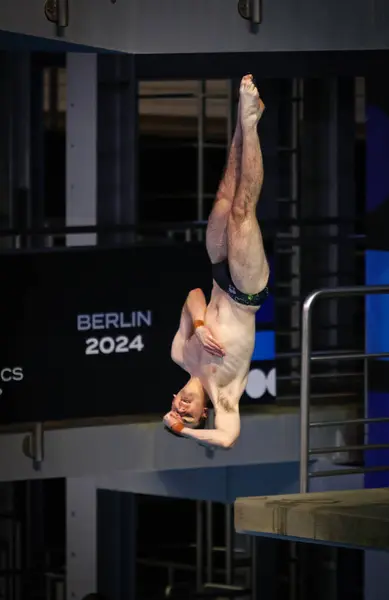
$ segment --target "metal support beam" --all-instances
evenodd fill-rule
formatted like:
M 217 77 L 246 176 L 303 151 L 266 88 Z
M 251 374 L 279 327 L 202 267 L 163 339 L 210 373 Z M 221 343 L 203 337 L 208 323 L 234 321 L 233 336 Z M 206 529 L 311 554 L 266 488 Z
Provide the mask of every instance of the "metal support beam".
M 257 84 L 266 106 L 266 113 L 263 119 L 261 119 L 258 129 L 261 143 L 266 172 L 266 184 L 261 193 L 261 202 L 258 203 L 257 213 L 261 223 L 266 223 L 266 219 L 275 219 L 279 217 L 277 207 L 277 198 L 280 194 L 279 187 L 280 187 L 279 176 L 280 169 L 278 148 L 280 135 L 280 129 L 279 116 L 281 105 L 280 106 L 281 98 L 285 102 L 289 100 L 281 97 L 284 92 L 281 81 L 277 79 L 262 79 L 256 78 Z
M 117 600 L 134 600 L 136 591 L 135 581 L 136 569 L 136 497 L 134 493 L 99 490 L 97 496 L 97 513 L 98 535 L 97 539 L 98 591 L 105 597 Z
M 38 227 L 44 226 L 45 216 L 45 156 L 44 158 L 45 130 L 43 104 L 43 95 L 44 91 L 43 80 L 43 68 L 40 62 L 32 55 L 31 62 L 31 217 L 32 225 Z M 33 247 L 40 247 L 45 244 L 43 236 L 35 236 L 31 238 Z
M 67 112 L 66 135 L 66 225 L 70 226 L 97 225 L 97 74 L 97 54 L 88 54 L 68 53 L 67 58 Z M 67 246 L 79 245 L 96 245 L 96 234 L 67 235 Z
M 2 134 L 0 138 L 0 222 L 2 227 L 12 226 L 11 218 L 12 202 L 12 153 L 11 136 L 12 120 L 11 115 L 12 97 L 11 74 L 10 54 L 6 52 L 1 52 L 0 57 L 0 77 L 2 93 L 0 95 L 0 127 Z M 7 247 L 10 240 L 4 238 L 0 240 L 0 248 Z
M 97 216 L 99 225 L 131 225 L 137 222 L 137 165 L 138 143 L 138 98 L 134 56 L 124 55 L 100 54 L 98 58 L 98 155 Z M 129 241 L 132 234 L 127 233 L 99 234 L 99 244 L 112 244 Z
M 225 507 L 225 567 L 226 572 L 225 584 L 230 586 L 234 584 L 234 547 L 235 539 L 234 541 L 233 504 L 226 504 Z
M 341 230 L 339 225 L 332 225 L 317 227 L 304 226 L 304 220 L 313 217 L 353 219 L 355 212 L 355 194 L 353 160 L 355 138 L 353 134 L 354 118 L 353 79 L 332 79 L 308 79 L 304 80 L 303 101 L 303 117 L 301 143 L 301 193 L 300 212 L 302 224 L 302 234 L 326 237 L 340 236 L 345 239 L 352 231 L 352 224 Z M 340 250 L 336 244 L 327 243 L 313 252 L 303 254 L 301 258 L 301 268 L 302 282 L 307 282 L 301 291 L 303 295 L 308 294 L 312 289 L 326 286 L 331 287 L 357 284 L 352 274 L 355 270 L 355 248 L 351 243 L 343 244 Z M 328 304 L 320 306 L 314 327 L 316 344 L 323 348 L 341 343 L 346 347 L 355 347 L 355 341 L 352 337 L 353 327 L 346 327 L 338 334 L 337 324 L 339 320 L 339 300 L 331 300 Z M 347 304 L 347 314 L 341 313 L 349 323 L 354 313 L 353 306 Z M 332 325 L 332 329 L 325 332 L 319 327 L 322 322 Z M 338 275 L 339 271 L 351 273 L 345 277 Z
M 213 583 L 213 504 L 210 500 L 206 504 L 206 567 L 207 583 Z
M 268 600 L 277 600 L 277 590 L 279 578 L 279 573 L 277 573 L 277 549 L 280 545 L 278 540 L 257 537 L 251 536 L 252 549 L 251 572 L 252 600 L 260 600 L 265 597 Z
M 67 478 L 66 483 L 66 527 L 67 559 L 66 588 L 67 600 L 81 600 L 86 595 L 97 591 L 97 563 L 96 558 L 97 536 L 97 507 L 95 482 L 93 478 Z
M 202 588 L 204 580 L 204 554 L 203 550 L 204 544 L 204 510 L 203 512 L 204 502 L 197 500 L 196 503 L 196 591 L 200 592 Z
M 13 176 L 13 195 L 12 210 L 13 224 L 20 227 L 26 227 L 31 226 L 31 129 L 31 76 L 30 53 L 12 53 L 12 132 Z M 25 247 L 27 240 L 20 239 L 20 245 Z

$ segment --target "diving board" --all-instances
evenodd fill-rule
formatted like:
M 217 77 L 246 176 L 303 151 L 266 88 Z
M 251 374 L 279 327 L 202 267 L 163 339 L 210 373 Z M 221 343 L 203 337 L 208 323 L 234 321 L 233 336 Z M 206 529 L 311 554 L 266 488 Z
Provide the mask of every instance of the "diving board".
M 294 494 L 283 496 L 272 496 L 239 498 L 235 503 L 235 527 L 237 532 L 253 535 L 276 536 L 309 542 L 315 541 L 337 545 L 379 549 L 389 551 L 389 487 L 379 489 L 370 489 L 299 494 Z

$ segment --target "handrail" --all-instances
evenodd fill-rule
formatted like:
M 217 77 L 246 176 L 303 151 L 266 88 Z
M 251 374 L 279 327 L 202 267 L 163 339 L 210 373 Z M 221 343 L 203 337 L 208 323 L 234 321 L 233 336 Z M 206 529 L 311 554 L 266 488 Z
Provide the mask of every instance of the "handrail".
M 373 357 L 382 357 L 389 356 L 389 353 L 355 354 L 330 354 L 312 357 L 311 322 L 312 310 L 318 299 L 327 298 L 335 298 L 384 294 L 389 294 L 389 285 L 380 285 L 378 286 L 361 286 L 330 288 L 316 290 L 305 299 L 302 310 L 301 372 L 300 405 L 300 493 L 308 493 L 309 476 L 320 476 L 320 471 L 310 475 L 309 470 L 310 449 L 309 444 L 309 436 L 311 425 L 310 420 L 310 366 L 312 360 L 362 359 Z M 374 470 L 389 470 L 389 467 L 369 467 L 369 471 Z M 347 472 L 367 472 L 367 469 L 347 470 Z M 361 423 L 368 423 L 373 421 L 367 419 L 357 419 Z M 334 452 L 344 451 L 344 447 L 334 447 Z M 375 419 L 375 422 L 384 422 L 388 419 Z M 329 472 L 321 472 L 321 476 L 326 476 Z M 364 449 L 369 449 L 369 445 L 365 445 Z M 315 427 L 324 425 L 313 424 Z M 349 422 L 355 422 L 355 418 Z M 337 471 L 331 472 L 337 475 Z M 333 425 L 330 421 L 329 426 Z

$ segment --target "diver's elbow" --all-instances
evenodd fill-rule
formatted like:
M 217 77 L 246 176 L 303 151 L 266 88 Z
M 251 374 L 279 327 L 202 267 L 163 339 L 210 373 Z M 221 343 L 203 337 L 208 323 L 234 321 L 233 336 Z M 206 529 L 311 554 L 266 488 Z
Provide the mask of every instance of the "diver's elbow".
M 233 448 L 239 436 L 239 435 L 230 436 L 230 435 L 224 438 L 222 442 L 222 447 L 227 450 Z

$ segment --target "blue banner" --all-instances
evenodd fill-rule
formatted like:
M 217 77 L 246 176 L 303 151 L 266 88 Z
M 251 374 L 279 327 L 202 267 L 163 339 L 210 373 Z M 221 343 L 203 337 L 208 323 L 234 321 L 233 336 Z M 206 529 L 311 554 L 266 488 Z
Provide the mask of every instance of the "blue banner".
M 365 267 L 365 280 L 367 285 L 389 284 L 389 238 L 387 233 L 389 213 L 389 103 L 384 91 L 370 85 L 372 96 L 367 110 L 366 129 L 366 198 L 367 244 Z M 389 295 L 374 295 L 366 298 L 366 352 L 371 353 L 389 352 Z M 368 387 L 366 403 L 366 416 L 370 418 L 389 417 L 389 392 L 388 363 L 386 359 L 370 359 L 368 369 Z M 368 444 L 389 444 L 389 423 L 375 423 L 368 426 Z M 365 463 L 367 467 L 389 465 L 389 450 L 370 450 L 365 452 Z M 365 474 L 365 486 L 369 488 L 389 486 L 389 472 L 377 472 Z

